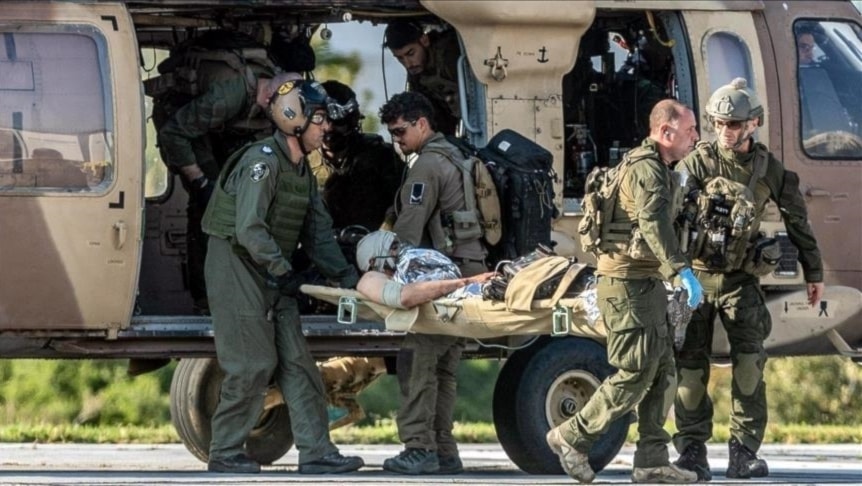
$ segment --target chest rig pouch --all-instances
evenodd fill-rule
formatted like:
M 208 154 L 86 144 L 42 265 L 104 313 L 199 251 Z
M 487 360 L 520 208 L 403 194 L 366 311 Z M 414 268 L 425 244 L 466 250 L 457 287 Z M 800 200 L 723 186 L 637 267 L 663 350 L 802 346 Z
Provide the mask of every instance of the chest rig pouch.
M 776 239 L 757 232 L 757 204 L 754 193 L 758 181 L 766 173 L 768 154 L 765 148 L 758 144 L 753 163 L 752 174 L 747 186 L 723 177 L 712 178 L 701 192 L 696 191 L 690 195 L 689 200 L 696 209 L 696 216 L 687 233 L 683 247 L 692 258 L 701 261 L 710 271 L 727 272 L 741 269 L 746 272 L 758 276 L 766 275 L 774 271 L 781 257 L 781 249 Z M 698 148 L 707 164 L 711 165 L 717 174 L 717 164 L 710 149 L 699 143 Z
M 707 184 L 704 190 L 697 195 L 698 214 L 693 232 L 690 239 L 690 251 L 693 258 L 701 261 L 711 271 L 726 272 L 740 268 L 746 255 L 746 251 L 754 223 L 755 205 L 752 191 L 742 184 L 722 177 L 716 177 Z

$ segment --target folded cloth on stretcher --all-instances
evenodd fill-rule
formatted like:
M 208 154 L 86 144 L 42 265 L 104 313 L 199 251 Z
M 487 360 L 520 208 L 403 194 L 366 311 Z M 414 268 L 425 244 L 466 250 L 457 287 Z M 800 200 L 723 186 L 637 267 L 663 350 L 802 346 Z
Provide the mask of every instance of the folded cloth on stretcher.
M 595 310 L 595 289 L 587 289 L 573 296 L 566 295 L 569 285 L 590 270 L 584 264 L 570 264 L 557 292 L 551 298 L 528 301 L 529 309 L 524 303 L 523 294 L 533 295 L 528 286 L 542 283 L 513 279 L 509 284 L 506 301 L 485 300 L 480 297 L 474 297 L 457 299 L 443 298 L 406 310 L 393 308 L 373 302 L 355 290 L 308 285 L 300 287 L 303 292 L 314 297 L 337 305 L 342 297 L 353 299 L 358 303 L 357 310 L 358 317 L 368 320 L 384 322 L 387 330 L 477 338 L 489 338 L 519 335 L 551 334 L 554 329 L 555 311 L 557 322 L 566 322 L 564 331 L 572 335 L 600 339 L 604 339 L 606 335 L 603 322 Z M 546 266 L 559 265 L 559 260 L 543 262 Z M 559 259 L 564 257 L 549 257 Z

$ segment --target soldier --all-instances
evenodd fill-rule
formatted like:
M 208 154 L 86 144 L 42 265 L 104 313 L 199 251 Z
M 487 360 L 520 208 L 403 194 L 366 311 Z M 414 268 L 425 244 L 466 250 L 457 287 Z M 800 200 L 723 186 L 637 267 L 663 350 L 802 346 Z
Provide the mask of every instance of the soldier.
M 403 242 L 419 247 L 434 248 L 451 257 L 464 277 L 471 277 L 488 271 L 484 262 L 487 252 L 480 240 L 481 231 L 461 239 L 462 233 L 455 234 L 451 215 L 466 209 L 462 175 L 454 161 L 463 160 L 460 151 L 435 130 L 432 104 L 421 94 L 414 92 L 396 94 L 380 110 L 380 118 L 405 155 L 418 154 L 402 185 L 393 230 Z M 401 391 L 401 404 L 397 418 L 399 436 L 406 449 L 397 456 L 384 461 L 383 469 L 406 474 L 445 473 L 461 473 L 463 468 L 452 433 L 452 417 L 456 395 L 456 374 L 464 344 L 462 339 L 450 336 L 409 334 L 405 338 L 397 359 L 397 369 Z
M 768 242 L 757 231 L 768 201 L 773 200 L 778 206 L 791 241 L 797 248 L 807 286 L 809 304 L 815 307 L 823 294 L 822 263 L 814 235 L 807 221 L 806 207 L 799 188 L 799 177 L 785 168 L 764 145 L 754 141 L 753 135 L 763 122 L 764 109 L 743 78 L 738 78 L 716 90 L 709 99 L 706 109 L 710 122 L 716 130 L 717 140 L 708 144 L 704 142 L 678 165 L 677 170 L 688 173 L 688 189 L 706 189 L 719 186 L 733 188 L 754 198 L 749 221 L 738 221 L 738 229 L 715 228 L 713 238 L 731 238 L 716 249 L 709 245 L 695 246 L 692 252 L 695 275 L 704 284 L 705 304 L 695 312 L 687 330 L 684 343 L 676 358 L 680 382 L 675 403 L 676 424 L 679 432 L 674 436 L 674 444 L 681 455 L 676 465 L 697 473 L 700 480 L 711 480 L 711 473 L 706 457 L 705 443 L 712 435 L 713 405 L 706 391 L 710 373 L 710 354 L 715 320 L 719 317 L 728 335 L 732 365 L 732 406 L 730 421 L 729 461 L 726 476 L 732 479 L 768 476 L 767 462 L 755 456 L 762 442 L 767 420 L 766 394 L 763 374 L 766 358 L 764 342 L 771 330 L 771 320 L 757 276 L 769 273 L 781 255 L 776 241 Z M 698 220 L 713 217 L 708 208 L 698 207 Z M 729 200 L 729 194 L 716 194 L 714 198 Z M 739 234 L 740 244 L 734 244 L 734 234 Z
M 667 444 L 671 438 L 663 427 L 677 381 L 672 352 L 672 333 L 667 317 L 667 294 L 662 279 L 680 275 L 683 287 L 689 292 L 688 306 L 696 307 L 702 296 L 702 290 L 678 244 L 673 225 L 673 184 L 669 166 L 687 154 L 698 139 L 695 117 L 691 109 L 676 101 L 667 99 L 657 103 L 650 115 L 650 134 L 643 144 L 625 154 L 619 174 L 619 191 L 609 222 L 618 228 L 632 228 L 627 233 L 641 235 L 623 244 L 618 241 L 602 243 L 598 260 L 597 298 L 607 331 L 608 361 L 619 370 L 605 380 L 583 408 L 572 418 L 547 433 L 547 443 L 559 457 L 564 470 L 573 478 L 584 483 L 590 483 L 596 475 L 589 465 L 588 454 L 593 443 L 607 430 L 611 423 L 636 409 L 639 435 L 632 473 L 632 482 L 684 483 L 696 481 L 696 474 L 680 469 L 669 463 Z
M 386 27 L 384 44 L 407 70 L 409 89 L 423 94 L 431 101 L 435 111 L 434 120 L 437 131 L 447 135 L 455 135 L 458 123 L 461 116 L 458 92 L 457 61 L 460 55 L 460 49 L 457 33 L 452 29 L 441 32 L 434 31 L 427 33 L 416 22 L 399 20 L 391 23 Z
M 269 115 L 279 130 L 271 137 L 243 148 L 229 159 L 218 180 L 213 197 L 203 219 L 203 230 L 210 236 L 206 267 L 207 285 L 211 303 L 217 358 L 226 375 L 222 383 L 219 403 L 212 420 L 212 438 L 208 468 L 212 472 L 258 473 L 261 466 L 245 454 L 243 445 L 262 412 L 265 390 L 273 377 L 281 389 L 291 417 L 292 432 L 299 454 L 299 474 L 339 473 L 353 471 L 364 465 L 362 458 L 342 456 L 330 440 L 323 384 L 303 335 L 295 297 L 301 280 L 294 275 L 290 261 L 299 244 L 322 273 L 345 287 L 354 287 L 358 280 L 355 268 L 348 264 L 332 236 L 331 220 L 323 205 L 305 161 L 307 153 L 320 147 L 328 127 L 326 93 L 318 83 L 299 80 L 282 83 L 269 104 Z
M 331 171 L 322 186 L 323 198 L 332 217 L 334 228 L 342 228 L 352 225 L 360 225 L 369 230 L 377 230 L 382 224 L 387 211 L 392 205 L 400 184 L 405 165 L 389 143 L 385 143 L 379 135 L 362 133 L 360 125 L 362 119 L 355 93 L 348 86 L 337 81 L 327 81 L 321 84 L 336 104 L 334 109 L 340 112 L 341 118 L 332 122 L 332 129 L 326 136 L 322 150 L 323 164 Z

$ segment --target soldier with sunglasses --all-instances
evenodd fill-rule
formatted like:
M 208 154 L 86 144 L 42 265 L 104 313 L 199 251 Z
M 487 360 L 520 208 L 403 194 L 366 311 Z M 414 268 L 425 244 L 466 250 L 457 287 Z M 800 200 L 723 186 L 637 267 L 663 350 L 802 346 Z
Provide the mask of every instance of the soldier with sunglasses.
M 738 245 L 692 245 L 696 248 L 709 248 L 708 252 L 692 250 L 694 273 L 704 287 L 704 303 L 695 311 L 687 330 L 683 346 L 676 356 L 679 385 L 675 403 L 677 433 L 673 441 L 681 455 L 676 465 L 697 472 L 699 480 L 710 480 L 712 476 L 707 460 L 705 443 L 712 435 L 713 405 L 707 392 L 714 324 L 718 317 L 727 332 L 733 369 L 730 427 L 728 478 L 741 479 L 768 476 L 768 467 L 764 460 L 755 455 L 762 443 L 767 420 L 766 394 L 763 373 L 766 360 L 764 342 L 770 333 L 772 324 L 758 276 L 770 271 L 759 243 L 768 240 L 757 231 L 768 201 L 778 204 L 790 240 L 797 248 L 807 286 L 809 305 L 816 306 L 823 294 L 823 268 L 816 240 L 808 221 L 805 202 L 800 191 L 798 175 L 790 171 L 762 144 L 755 141 L 754 134 L 763 123 L 764 109 L 744 78 L 737 78 L 713 93 L 705 109 L 716 134 L 716 140 L 709 143 L 701 142 L 693 152 L 679 163 L 676 170 L 688 174 L 687 193 L 721 186 L 735 189 L 753 201 L 753 211 L 745 224 L 749 238 Z M 713 240 L 725 238 L 731 241 L 744 225 L 739 223 L 739 228 L 709 228 Z M 711 215 L 698 204 L 698 221 L 711 220 Z M 714 194 L 714 201 L 724 200 L 725 194 Z
M 445 254 L 457 265 L 463 277 L 471 277 L 488 271 L 484 262 L 487 252 L 480 240 L 481 231 L 473 235 L 454 232 L 446 221 L 451 220 L 454 213 L 467 209 L 461 171 L 454 163 L 462 160 L 461 152 L 436 130 L 433 107 L 426 97 L 416 92 L 405 92 L 393 96 L 380 110 L 380 117 L 404 155 L 416 154 L 417 158 L 407 173 L 396 202 L 396 217 L 393 230 L 402 242 L 421 248 L 432 248 Z M 397 417 L 399 436 L 406 448 L 402 453 L 385 461 L 384 470 L 405 474 L 460 473 L 463 468 L 452 432 L 456 389 L 456 374 L 464 344 L 462 339 L 450 336 L 407 334 L 396 362 L 401 392 L 401 405 Z

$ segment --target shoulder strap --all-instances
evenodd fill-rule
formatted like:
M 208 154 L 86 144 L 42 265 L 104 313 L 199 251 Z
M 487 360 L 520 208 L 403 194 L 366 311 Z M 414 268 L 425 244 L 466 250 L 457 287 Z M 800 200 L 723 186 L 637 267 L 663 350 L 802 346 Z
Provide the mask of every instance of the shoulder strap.
M 748 185 L 749 189 L 754 195 L 757 182 L 765 175 L 768 163 L 768 152 L 764 146 L 758 143 L 759 144 L 755 144 L 755 153 L 752 171 L 752 175 Z
M 476 162 L 475 158 L 471 157 L 461 160 L 457 160 L 444 150 L 430 148 L 425 150 L 430 153 L 436 153 L 442 155 L 454 165 L 458 168 L 462 175 L 462 179 L 465 197 L 465 202 L 467 210 L 472 211 L 477 211 L 475 189 L 473 179 L 473 166 Z
M 707 172 L 710 174 L 718 175 L 718 164 L 716 160 L 716 156 L 709 142 L 703 141 L 699 141 L 696 145 L 696 149 L 700 154 L 702 159 L 707 166 Z

